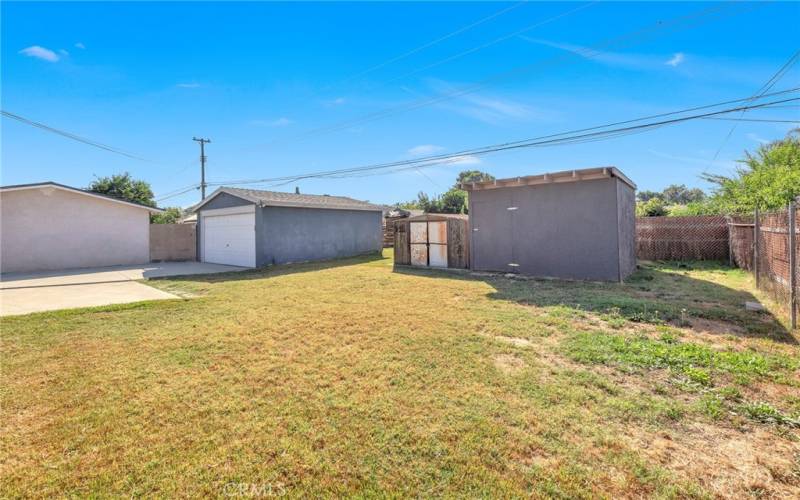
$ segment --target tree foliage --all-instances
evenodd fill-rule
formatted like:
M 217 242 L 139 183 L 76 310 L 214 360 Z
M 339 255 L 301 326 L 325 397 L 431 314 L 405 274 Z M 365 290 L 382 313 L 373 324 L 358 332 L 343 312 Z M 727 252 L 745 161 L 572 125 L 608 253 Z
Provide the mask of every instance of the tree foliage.
M 178 223 L 183 216 L 185 212 L 179 207 L 166 207 L 162 213 L 156 214 L 151 217 L 151 223 L 158 224 L 171 224 Z
M 91 191 L 128 201 L 141 204 L 152 207 L 156 206 L 154 195 L 150 186 L 147 182 L 140 180 L 133 179 L 127 171 L 121 174 L 116 174 L 109 177 L 101 177 L 94 180 L 87 189 Z
M 647 217 L 664 216 L 668 214 L 667 208 L 662 200 L 656 196 L 646 201 L 641 201 L 636 204 L 636 217 Z
M 658 197 L 665 205 L 684 205 L 704 200 L 706 196 L 704 192 L 698 188 L 688 188 L 683 184 L 672 184 L 660 192 L 654 191 L 638 191 L 637 196 L 638 200 L 642 202 L 647 202 Z
M 762 210 L 775 210 L 783 208 L 792 200 L 800 196 L 800 129 L 794 129 L 784 138 L 759 147 L 755 153 L 745 152 L 745 158 L 739 161 L 740 165 L 732 177 L 706 173 L 702 177 L 716 186 L 707 207 L 710 213 L 749 213 L 757 207 Z
M 468 211 L 468 196 L 466 191 L 460 189 L 460 183 L 466 183 L 488 181 L 494 180 L 495 177 L 487 173 L 476 170 L 469 170 L 460 172 L 453 187 L 440 196 L 430 196 L 423 192 L 419 192 L 416 200 L 396 204 L 399 208 L 410 209 L 420 209 L 427 213 L 449 213 L 466 214 Z
M 456 185 L 464 183 L 480 182 L 487 181 L 494 181 L 495 177 L 487 173 L 477 170 L 469 170 L 460 172 L 457 178 Z

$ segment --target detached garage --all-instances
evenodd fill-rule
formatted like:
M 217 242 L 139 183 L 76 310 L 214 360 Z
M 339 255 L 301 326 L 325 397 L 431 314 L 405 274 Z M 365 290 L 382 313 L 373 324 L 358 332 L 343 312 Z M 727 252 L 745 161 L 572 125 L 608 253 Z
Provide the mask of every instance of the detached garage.
M 289 193 L 224 187 L 218 189 L 195 207 L 198 219 L 200 259 L 204 262 L 250 267 L 259 267 L 267 265 L 328 259 L 382 251 L 382 207 L 347 197 Z
M 151 213 L 162 211 L 155 208 L 52 182 L 0 187 L 0 273 L 29 272 L 120 265 L 135 265 L 149 262 L 149 218 Z
M 542 277 L 590 280 L 621 281 L 635 270 L 635 184 L 616 168 L 609 167 L 561 172 L 466 184 L 461 187 L 469 192 L 469 219 L 471 230 L 470 255 L 471 270 L 510 272 Z

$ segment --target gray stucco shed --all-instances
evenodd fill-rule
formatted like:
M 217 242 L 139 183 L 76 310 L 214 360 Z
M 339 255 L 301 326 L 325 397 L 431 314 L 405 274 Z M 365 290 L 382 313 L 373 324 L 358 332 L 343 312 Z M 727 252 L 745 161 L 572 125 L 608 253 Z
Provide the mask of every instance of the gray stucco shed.
M 510 272 L 534 276 L 588 280 L 621 281 L 635 270 L 635 184 L 614 166 L 561 172 L 461 185 L 469 192 L 470 243 L 471 269 L 476 270 Z
M 382 207 L 347 197 L 288 193 L 224 187 L 215 191 L 194 208 L 198 216 L 197 233 L 200 260 L 253 267 L 336 258 L 382 251 Z

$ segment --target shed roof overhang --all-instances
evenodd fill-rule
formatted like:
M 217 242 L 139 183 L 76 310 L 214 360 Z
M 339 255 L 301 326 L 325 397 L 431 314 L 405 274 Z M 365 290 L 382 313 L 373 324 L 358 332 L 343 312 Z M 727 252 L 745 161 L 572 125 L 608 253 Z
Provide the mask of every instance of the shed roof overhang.
M 30 190 L 39 190 L 56 189 L 79 194 L 100 199 L 106 201 L 127 205 L 132 207 L 146 210 L 152 213 L 162 213 L 163 209 L 129 201 L 102 194 L 49 181 L 46 182 L 4 186 L 0 187 L 0 192 Z
M 500 179 L 492 181 L 488 181 L 468 183 L 462 183 L 461 188 L 468 191 L 472 191 L 503 188 L 529 186 L 542 185 L 555 183 L 576 182 L 616 177 L 621 181 L 635 190 L 637 186 L 631 180 L 615 167 L 603 167 L 575 170 L 571 170 L 528 176 Z

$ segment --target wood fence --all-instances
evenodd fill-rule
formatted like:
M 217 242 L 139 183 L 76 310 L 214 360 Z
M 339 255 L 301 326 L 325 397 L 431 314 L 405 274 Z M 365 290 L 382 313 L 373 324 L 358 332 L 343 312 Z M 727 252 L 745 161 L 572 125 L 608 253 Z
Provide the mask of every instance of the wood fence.
M 191 261 L 196 260 L 197 241 L 195 224 L 150 224 L 150 259 L 153 262 L 170 261 Z

